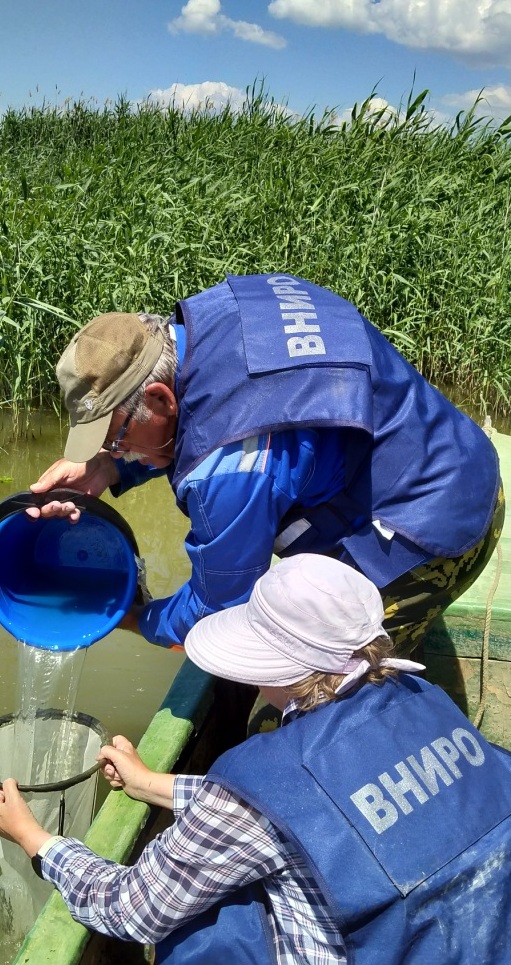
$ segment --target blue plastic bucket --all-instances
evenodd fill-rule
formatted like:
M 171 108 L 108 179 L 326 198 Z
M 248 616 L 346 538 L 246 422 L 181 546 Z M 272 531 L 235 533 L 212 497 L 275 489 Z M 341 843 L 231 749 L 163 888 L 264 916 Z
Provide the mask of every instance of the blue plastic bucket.
M 101 500 L 69 490 L 55 490 L 41 498 L 29 493 L 19 493 L 0 502 L 0 624 L 16 638 L 36 647 L 58 651 L 71 651 L 88 646 L 103 637 L 117 626 L 132 604 L 136 593 L 138 572 L 137 563 L 138 548 L 130 527 L 118 513 Z M 71 501 L 81 508 L 81 519 L 74 525 L 67 520 L 55 518 L 33 520 L 26 515 L 25 508 L 54 500 Z

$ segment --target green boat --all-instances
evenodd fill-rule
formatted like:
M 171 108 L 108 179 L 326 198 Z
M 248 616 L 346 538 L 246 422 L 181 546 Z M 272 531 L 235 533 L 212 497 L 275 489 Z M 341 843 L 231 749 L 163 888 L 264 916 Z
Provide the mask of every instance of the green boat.
M 428 678 L 442 686 L 489 740 L 511 749 L 511 510 L 508 504 L 503 532 L 496 550 L 486 568 L 469 590 L 458 599 L 430 629 L 424 642 L 423 649 Z M 511 499 L 511 436 L 499 433 L 490 428 L 489 433 L 499 455 L 505 494 Z
M 430 628 L 423 645 L 428 678 L 441 685 L 490 740 L 511 749 L 511 512 L 508 512 L 501 540 L 489 564 L 473 586 Z M 186 660 L 142 739 L 138 749 L 150 768 L 163 771 L 175 769 L 200 773 L 205 771 L 215 756 L 229 745 L 242 739 L 248 707 L 242 691 L 218 682 Z M 14 960 L 13 965 L 91 965 L 152 962 L 151 949 L 132 943 L 120 943 L 94 935 L 72 920 L 60 896 L 55 892 L 47 902 Z M 126 863 L 135 858 L 146 840 L 164 826 L 169 813 L 158 814 L 146 805 L 133 801 L 123 794 L 111 792 L 96 817 L 85 839 L 92 850 L 117 862 Z M 487 428 L 499 454 L 505 491 L 511 494 L 511 437 Z

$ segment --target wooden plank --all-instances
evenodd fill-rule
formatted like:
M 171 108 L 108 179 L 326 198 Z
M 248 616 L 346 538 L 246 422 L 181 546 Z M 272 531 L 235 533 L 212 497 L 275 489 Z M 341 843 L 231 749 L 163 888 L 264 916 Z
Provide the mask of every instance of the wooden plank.
M 473 719 L 479 705 L 481 686 L 481 661 L 477 659 L 438 654 L 434 655 L 430 654 L 427 658 L 427 679 L 441 686 L 469 718 Z M 487 668 L 487 692 L 484 713 L 480 727 L 481 732 L 489 740 L 511 750 L 511 661 L 489 660 Z
M 482 654 L 484 634 L 484 615 L 479 614 L 475 615 L 470 619 L 453 617 L 448 611 L 445 617 L 441 617 L 431 625 L 427 633 L 423 643 L 424 654 L 479 658 Z M 511 661 L 511 627 L 508 623 L 492 618 L 490 626 L 489 645 L 489 658 L 495 660 Z

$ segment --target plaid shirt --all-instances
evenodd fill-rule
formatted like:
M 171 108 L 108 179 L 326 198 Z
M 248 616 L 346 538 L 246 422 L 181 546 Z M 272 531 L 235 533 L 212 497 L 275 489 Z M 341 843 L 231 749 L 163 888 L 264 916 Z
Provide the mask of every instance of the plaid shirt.
M 263 878 L 269 901 L 270 921 L 279 965 L 330 965 L 347 961 L 342 937 L 330 916 L 324 899 L 301 857 L 264 816 L 230 792 L 204 777 L 176 776 L 173 801 L 176 822 L 148 845 L 134 866 L 124 867 L 97 856 L 75 838 L 54 839 L 42 860 L 43 876 L 54 883 L 61 893 L 73 917 L 87 927 L 122 939 L 156 944 L 180 925 L 244 884 Z

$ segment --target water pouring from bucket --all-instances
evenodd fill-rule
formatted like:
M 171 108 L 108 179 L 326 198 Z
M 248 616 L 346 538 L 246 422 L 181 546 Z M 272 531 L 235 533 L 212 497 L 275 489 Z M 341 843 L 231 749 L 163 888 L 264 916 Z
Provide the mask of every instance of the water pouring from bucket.
M 40 497 L 25 491 L 0 502 L 0 622 L 18 641 L 18 678 L 17 711 L 14 716 L 15 739 L 13 743 L 14 758 L 0 760 L 0 779 L 8 774 L 15 776 L 22 785 L 34 787 L 68 777 L 82 763 L 74 761 L 69 753 L 68 723 L 75 708 L 75 701 L 86 649 L 116 627 L 133 602 L 137 586 L 140 562 L 136 541 L 130 527 L 118 513 L 98 498 L 59 489 Z M 81 520 L 75 525 L 61 518 L 31 519 L 24 510 L 54 500 L 72 500 L 81 507 Z M 39 712 L 58 712 L 61 722 L 60 739 L 54 741 L 43 762 L 35 752 Z
M 110 739 L 98 720 L 75 712 L 75 701 L 86 649 L 114 629 L 133 604 L 142 565 L 134 535 L 125 520 L 104 501 L 69 490 L 57 489 L 38 497 L 30 492 L 20 492 L 0 502 L 0 623 L 19 643 L 17 711 L 0 721 L 0 779 L 14 775 L 38 820 L 52 832 L 83 836 L 93 817 L 98 767 L 96 757 L 101 745 Z M 6 920 L 3 912 L 9 908 L 10 933 L 0 938 L 16 941 L 26 933 L 52 888 L 34 878 L 27 856 L 4 840 L 0 844 L 0 921 Z M 55 500 L 71 501 L 82 510 L 78 524 L 57 517 L 31 519 L 24 510 Z

